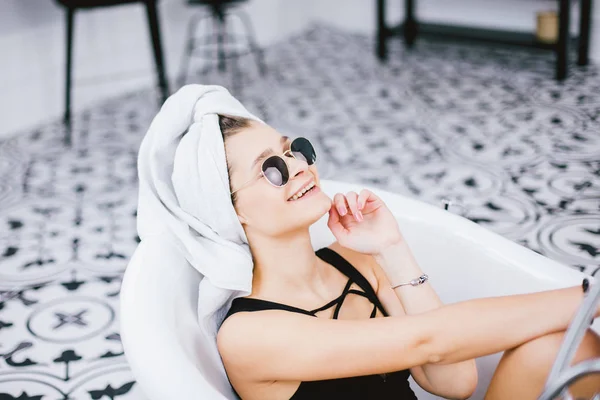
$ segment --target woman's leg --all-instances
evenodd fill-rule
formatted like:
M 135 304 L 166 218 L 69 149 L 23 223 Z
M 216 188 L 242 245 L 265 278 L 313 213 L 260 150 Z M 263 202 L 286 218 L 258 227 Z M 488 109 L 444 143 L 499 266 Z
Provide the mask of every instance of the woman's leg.
M 486 393 L 485 400 L 502 400 L 506 399 L 533 400 L 537 399 L 543 390 L 547 377 L 554 362 L 565 333 L 562 331 L 540 337 L 504 352 Z M 592 330 L 588 329 L 572 361 L 571 365 L 587 359 L 600 357 L 600 337 Z M 591 374 L 579 379 L 570 386 L 570 391 L 574 398 L 590 399 L 593 394 L 600 391 L 600 374 Z

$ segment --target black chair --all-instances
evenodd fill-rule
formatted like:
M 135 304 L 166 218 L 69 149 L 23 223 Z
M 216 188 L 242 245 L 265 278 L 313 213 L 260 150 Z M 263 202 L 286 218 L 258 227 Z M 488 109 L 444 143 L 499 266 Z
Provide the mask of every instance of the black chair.
M 145 6 L 155 61 L 156 71 L 161 96 L 163 101 L 168 97 L 169 93 L 168 85 L 163 58 L 157 10 L 157 0 L 54 0 L 66 9 L 66 56 L 65 103 L 64 122 L 66 129 L 65 140 L 65 144 L 71 146 L 71 97 L 72 75 L 72 55 L 74 24 L 74 18 L 76 10 L 121 5 L 135 3 L 140 3 Z
M 261 76 L 266 75 L 266 67 L 263 52 L 257 43 L 250 19 L 246 13 L 241 10 L 232 10 L 248 0 L 188 0 L 188 4 L 192 6 L 202 6 L 208 8 L 208 13 L 193 16 L 188 25 L 188 36 L 178 76 L 179 87 L 185 84 L 188 73 L 190 58 L 203 47 L 204 58 L 211 61 L 216 59 L 210 51 L 211 46 L 217 44 L 216 58 L 218 70 L 222 72 L 226 70 L 226 61 L 230 59 L 234 77 L 233 91 L 239 86 L 239 75 L 237 71 L 237 60 L 240 56 L 251 53 L 255 55 L 255 59 Z M 228 47 L 239 39 L 227 30 L 228 16 L 237 16 L 244 26 L 247 45 L 245 51 L 232 50 Z M 203 44 L 197 45 L 195 36 L 199 23 L 203 20 L 208 20 L 208 27 Z M 213 67 L 209 65 L 202 73 L 207 73 Z

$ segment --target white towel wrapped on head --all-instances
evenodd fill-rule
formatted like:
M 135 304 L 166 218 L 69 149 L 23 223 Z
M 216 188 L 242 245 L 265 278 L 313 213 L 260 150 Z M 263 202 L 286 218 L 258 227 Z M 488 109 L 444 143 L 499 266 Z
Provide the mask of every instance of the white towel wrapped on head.
M 153 235 L 162 235 L 177 245 L 187 260 L 202 276 L 199 287 L 198 312 L 202 351 L 211 357 L 210 361 L 223 380 L 219 386 L 223 388 L 229 385 L 216 344 L 216 334 L 233 299 L 251 294 L 253 263 L 246 235 L 232 205 L 223 138 L 219 127 L 218 114 L 243 117 L 262 122 L 259 118 L 253 115 L 223 87 L 214 85 L 186 85 L 168 98 L 152 122 L 140 146 L 138 157 L 139 189 L 137 216 L 137 230 L 141 240 Z

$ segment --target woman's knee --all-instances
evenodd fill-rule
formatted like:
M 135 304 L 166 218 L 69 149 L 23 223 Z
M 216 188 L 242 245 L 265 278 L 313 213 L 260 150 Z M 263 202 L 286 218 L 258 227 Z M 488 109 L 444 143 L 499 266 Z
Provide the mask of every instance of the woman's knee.
M 509 350 L 515 356 L 524 364 L 533 368 L 536 366 L 546 366 L 550 367 L 556 359 L 559 350 L 564 340 L 565 331 L 548 334 L 527 342 L 513 349 Z M 571 365 L 587 359 L 600 356 L 600 336 L 590 329 L 588 329 L 585 334 L 570 364 Z
M 486 394 L 486 400 L 511 398 L 534 399 L 541 394 L 551 368 L 556 359 L 559 349 L 563 341 L 565 332 L 563 331 L 542 336 L 505 351 L 492 380 Z M 586 359 L 600 356 L 600 339 L 595 332 L 588 330 L 583 338 L 575 356 L 571 362 L 571 366 Z M 585 398 L 589 398 L 588 394 L 595 392 L 600 385 L 600 375 L 596 374 L 580 379 L 570 386 L 571 393 Z
M 529 373 L 535 374 L 540 380 L 545 382 L 552 366 L 554 363 L 564 339 L 565 331 L 555 333 L 546 335 L 525 343 L 512 350 L 513 363 L 515 362 Z M 574 356 L 569 364 L 571 366 L 585 360 L 600 357 L 600 336 L 588 328 Z M 600 386 L 600 374 L 592 374 L 582 377 L 575 381 L 569 387 L 572 394 L 582 396 L 592 396 Z

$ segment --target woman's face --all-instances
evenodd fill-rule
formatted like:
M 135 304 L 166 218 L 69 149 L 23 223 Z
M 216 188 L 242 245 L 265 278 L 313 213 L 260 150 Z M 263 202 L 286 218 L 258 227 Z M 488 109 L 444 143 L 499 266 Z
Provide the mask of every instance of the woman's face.
M 247 232 L 249 228 L 270 236 L 277 236 L 302 228 L 306 228 L 321 218 L 331 208 L 331 199 L 320 190 L 320 184 L 316 164 L 309 166 L 306 161 L 295 159 L 289 151 L 283 156 L 284 151 L 289 150 L 292 137 L 282 142 L 284 136 L 268 125 L 253 121 L 250 126 L 231 136 L 226 138 L 226 154 L 231 170 L 230 178 L 232 191 L 240 189 L 237 193 L 236 211 Z M 260 177 L 262 161 L 272 155 L 282 156 L 286 163 L 289 171 L 289 180 L 284 187 L 276 187 L 269 183 L 264 176 Z M 290 198 L 312 182 L 316 184 L 315 188 L 306 195 L 296 200 Z M 259 157 L 259 162 L 253 162 Z

